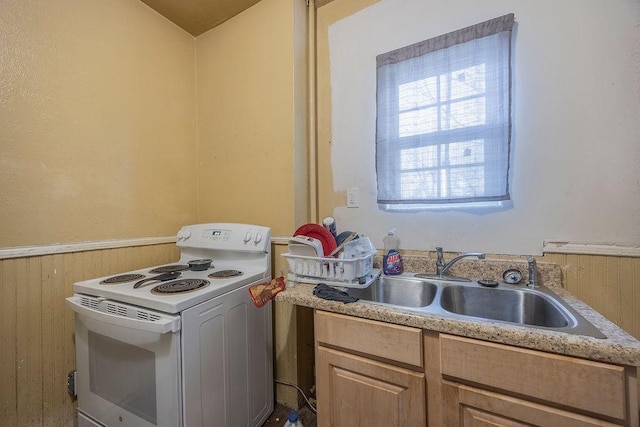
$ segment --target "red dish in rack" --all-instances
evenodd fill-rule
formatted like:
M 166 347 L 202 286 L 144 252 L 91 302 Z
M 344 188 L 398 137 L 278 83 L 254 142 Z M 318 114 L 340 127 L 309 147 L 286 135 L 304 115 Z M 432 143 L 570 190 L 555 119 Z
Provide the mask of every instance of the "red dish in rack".
M 334 237 L 327 229 L 322 226 L 317 224 L 310 223 L 304 225 L 300 227 L 294 232 L 293 236 L 304 236 L 311 237 L 317 239 L 322 243 L 324 256 L 328 256 L 337 246 L 336 241 Z

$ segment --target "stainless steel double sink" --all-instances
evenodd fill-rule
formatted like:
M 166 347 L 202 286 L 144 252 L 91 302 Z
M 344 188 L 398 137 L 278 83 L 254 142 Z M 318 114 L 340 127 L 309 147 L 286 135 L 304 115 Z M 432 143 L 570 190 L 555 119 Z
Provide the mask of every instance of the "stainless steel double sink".
M 580 335 L 584 335 L 603 339 L 607 337 L 594 326 L 547 287 L 539 286 L 534 289 L 529 288 L 524 285 L 510 285 L 502 282 L 496 287 L 483 287 L 476 280 L 469 282 L 452 282 L 417 278 L 407 274 L 400 276 L 382 276 L 365 289 L 348 288 L 349 295 L 356 297 L 365 302 L 392 306 L 416 313 L 434 314 L 468 320 L 477 319 L 489 320 Z

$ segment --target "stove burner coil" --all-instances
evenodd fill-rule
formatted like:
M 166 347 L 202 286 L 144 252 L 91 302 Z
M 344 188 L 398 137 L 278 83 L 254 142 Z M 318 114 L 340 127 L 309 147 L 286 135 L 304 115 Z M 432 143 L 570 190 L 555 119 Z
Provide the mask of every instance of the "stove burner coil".
M 160 294 L 169 295 L 173 294 L 191 292 L 208 286 L 210 282 L 206 280 L 202 279 L 180 279 L 174 281 L 166 282 L 158 285 L 150 291 L 154 294 Z
M 210 278 L 225 278 L 239 276 L 243 274 L 241 271 L 235 270 L 220 270 L 222 271 L 217 271 L 212 273 L 207 276 Z
M 101 284 L 109 285 L 110 284 L 119 284 L 141 279 L 145 277 L 144 275 L 140 274 L 126 274 L 110 277 L 99 282 Z
M 170 265 L 158 267 L 153 269 L 148 272 L 150 273 L 166 273 L 182 271 L 190 269 L 188 265 L 178 264 L 174 264 L 176 265 Z

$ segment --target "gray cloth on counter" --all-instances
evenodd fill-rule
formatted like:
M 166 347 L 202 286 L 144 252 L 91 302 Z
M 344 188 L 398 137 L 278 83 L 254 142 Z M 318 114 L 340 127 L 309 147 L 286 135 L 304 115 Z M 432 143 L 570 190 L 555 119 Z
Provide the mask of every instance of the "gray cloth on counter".
M 357 302 L 359 298 L 348 295 L 348 293 L 331 287 L 323 283 L 320 283 L 314 287 L 313 292 L 314 295 L 320 298 L 327 300 L 339 301 L 345 303 Z

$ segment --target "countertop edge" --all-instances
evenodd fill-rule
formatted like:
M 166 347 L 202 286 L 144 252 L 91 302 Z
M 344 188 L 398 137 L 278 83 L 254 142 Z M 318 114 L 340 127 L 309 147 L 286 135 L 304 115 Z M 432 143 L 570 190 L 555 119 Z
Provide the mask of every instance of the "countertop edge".
M 345 303 L 325 300 L 314 296 L 312 292 L 315 285 L 300 283 L 294 287 L 290 287 L 276 295 L 275 300 L 281 302 L 369 319 L 408 326 L 461 336 L 575 357 L 604 362 L 640 367 L 640 342 L 586 304 L 574 297 L 564 289 L 558 286 L 547 286 L 609 338 L 603 339 L 590 337 L 483 320 L 460 320 L 433 314 L 418 314 L 406 311 L 396 307 L 373 304 L 366 302 Z

